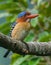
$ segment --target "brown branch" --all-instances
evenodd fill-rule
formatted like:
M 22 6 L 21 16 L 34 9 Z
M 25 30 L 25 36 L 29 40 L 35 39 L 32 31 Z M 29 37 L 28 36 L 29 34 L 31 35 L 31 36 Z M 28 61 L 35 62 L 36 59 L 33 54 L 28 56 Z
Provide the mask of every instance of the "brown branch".
M 0 34 L 0 47 L 3 47 L 12 51 L 15 53 L 21 54 L 24 55 L 25 54 L 26 55 L 27 54 L 32 55 L 45 56 L 50 56 L 51 54 L 51 42 L 27 42 L 26 44 L 23 42 L 16 40 L 15 40 L 8 36 L 1 33 Z

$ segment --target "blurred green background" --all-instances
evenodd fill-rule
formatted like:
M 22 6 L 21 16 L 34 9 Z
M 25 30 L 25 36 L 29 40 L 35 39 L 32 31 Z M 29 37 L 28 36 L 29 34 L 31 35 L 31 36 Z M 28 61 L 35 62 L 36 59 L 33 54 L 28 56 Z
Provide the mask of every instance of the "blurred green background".
M 18 14 L 23 11 L 29 11 L 33 14 L 34 13 L 38 13 L 39 15 L 40 16 L 36 18 L 31 20 L 31 24 L 34 28 L 35 29 L 31 29 L 31 30 L 25 39 L 25 41 L 36 41 L 41 42 L 39 41 L 44 42 L 46 42 L 51 41 L 51 0 L 0 0 L 0 32 L 4 33 L 4 34 L 8 35 L 11 27 L 11 25 L 14 21 L 15 22 L 16 19 Z M 0 65 L 51 65 L 51 57 L 46 56 L 48 57 L 44 56 L 44 57 L 41 56 L 27 55 L 24 57 L 18 54 L 16 54 L 10 53 L 8 57 L 6 58 L 3 57 L 4 53 L 5 55 L 6 49 L 2 48 L 0 48 Z

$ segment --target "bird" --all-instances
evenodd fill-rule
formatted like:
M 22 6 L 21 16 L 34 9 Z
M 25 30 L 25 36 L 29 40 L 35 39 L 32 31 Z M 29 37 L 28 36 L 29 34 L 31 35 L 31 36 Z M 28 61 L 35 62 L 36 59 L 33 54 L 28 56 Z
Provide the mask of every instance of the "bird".
M 27 11 L 22 11 L 24 12 L 19 13 L 17 18 L 16 21 L 17 22 L 14 22 L 11 28 L 11 33 L 10 34 L 11 38 L 18 40 L 19 40 L 23 41 L 28 34 L 31 28 L 31 23 L 30 25 L 31 19 L 32 19 L 38 16 L 38 14 L 31 14 L 31 13 Z M 8 53 L 9 55 L 10 50 L 8 50 L 4 56 L 5 57 L 7 57 Z

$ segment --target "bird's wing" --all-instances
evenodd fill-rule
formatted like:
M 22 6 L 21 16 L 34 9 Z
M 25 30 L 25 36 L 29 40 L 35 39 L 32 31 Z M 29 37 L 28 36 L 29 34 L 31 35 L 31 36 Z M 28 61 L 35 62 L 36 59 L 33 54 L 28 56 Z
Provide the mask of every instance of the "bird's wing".
M 11 33 L 13 29 L 17 23 L 15 22 L 14 21 L 11 25 L 11 27 L 10 31 L 9 36 L 11 36 Z M 8 50 L 4 55 L 4 57 L 8 57 L 7 56 L 10 52 L 9 48 Z
M 10 31 L 9 36 L 11 36 L 11 33 L 17 23 L 18 22 L 13 22 L 11 25 L 11 27 Z

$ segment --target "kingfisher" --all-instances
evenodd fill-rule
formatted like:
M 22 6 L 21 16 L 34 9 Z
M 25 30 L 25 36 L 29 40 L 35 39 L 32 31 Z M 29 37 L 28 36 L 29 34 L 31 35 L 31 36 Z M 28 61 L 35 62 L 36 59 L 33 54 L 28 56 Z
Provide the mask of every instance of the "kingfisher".
M 12 26 L 10 36 L 11 34 L 11 38 L 18 40 L 19 40 L 23 41 L 28 34 L 31 28 L 31 24 L 29 23 L 32 21 L 29 21 L 33 18 L 37 17 L 39 15 L 37 14 L 31 14 L 30 12 L 24 11 L 20 13 L 19 13 L 17 18 L 16 21 L 17 22 L 14 22 Z M 8 53 L 9 55 L 10 50 L 8 50 L 4 56 L 5 57 L 7 57 Z

